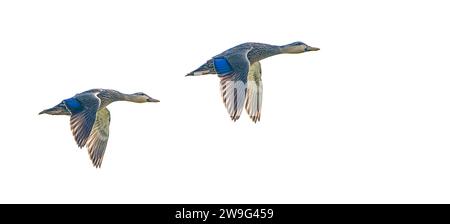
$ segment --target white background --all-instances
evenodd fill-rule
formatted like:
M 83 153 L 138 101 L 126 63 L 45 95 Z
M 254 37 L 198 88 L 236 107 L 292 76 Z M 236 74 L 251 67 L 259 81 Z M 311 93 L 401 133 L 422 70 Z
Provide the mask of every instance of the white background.
M 450 16 L 446 1 L 255 1 L 230 0 L 223 1 L 0 1 L 0 75 L 1 79 L 0 154 L 0 202 L 5 203 L 450 203 L 450 80 L 449 65 L 450 39 L 448 23 Z M 280 45 L 300 40 L 322 50 L 298 55 L 280 55 L 262 61 L 264 96 L 262 120 L 255 125 L 245 114 L 235 123 L 230 120 L 220 98 L 219 80 L 216 76 L 183 77 L 212 56 L 247 40 Z M 112 116 L 109 142 L 101 170 L 93 168 L 86 150 L 77 148 L 70 131 L 68 117 L 60 116 L 36 115 L 42 110 L 53 106 L 76 93 L 98 87 L 115 89 L 127 93 L 142 91 L 162 101 L 157 104 L 138 104 L 119 102 L 109 106 Z

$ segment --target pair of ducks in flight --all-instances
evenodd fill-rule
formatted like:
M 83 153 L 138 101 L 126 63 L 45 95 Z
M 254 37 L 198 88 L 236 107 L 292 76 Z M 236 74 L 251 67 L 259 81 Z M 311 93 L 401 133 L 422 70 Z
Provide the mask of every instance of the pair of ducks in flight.
M 213 57 L 194 71 L 190 72 L 185 76 L 197 76 L 211 74 L 217 74 L 220 79 L 220 86 L 224 103 L 232 120 L 235 121 L 239 118 L 245 105 L 246 110 L 250 117 L 255 123 L 260 120 L 261 115 L 262 97 L 263 90 L 261 76 L 261 66 L 260 61 L 268 57 L 280 54 L 296 54 L 311 51 L 317 51 L 320 49 L 306 45 L 302 42 L 296 42 L 281 46 L 250 42 L 235 46 Z M 138 103 L 153 102 L 159 102 L 159 100 L 153 98 L 144 93 L 140 92 L 132 94 L 125 94 L 115 90 L 107 89 L 91 89 L 64 100 L 56 106 L 42 111 L 38 114 L 61 115 L 66 115 L 70 116 L 70 124 L 73 135 L 77 144 L 81 148 L 86 147 L 94 167 L 100 168 L 107 144 L 109 136 L 110 112 L 106 107 L 111 103 L 117 101 L 126 101 Z

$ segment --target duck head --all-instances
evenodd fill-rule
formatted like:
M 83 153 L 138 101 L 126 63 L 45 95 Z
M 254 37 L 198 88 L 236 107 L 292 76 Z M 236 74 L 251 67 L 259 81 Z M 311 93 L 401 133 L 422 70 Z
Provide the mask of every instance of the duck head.
M 139 103 L 154 102 L 160 102 L 160 101 L 151 97 L 144 93 L 140 92 L 136 93 L 134 93 L 129 95 L 129 100 L 133 102 Z
M 302 53 L 310 51 L 317 51 L 321 49 L 319 48 L 309 46 L 302 42 L 298 41 L 290 44 L 284 45 L 280 47 L 281 53 L 285 53 L 292 54 Z

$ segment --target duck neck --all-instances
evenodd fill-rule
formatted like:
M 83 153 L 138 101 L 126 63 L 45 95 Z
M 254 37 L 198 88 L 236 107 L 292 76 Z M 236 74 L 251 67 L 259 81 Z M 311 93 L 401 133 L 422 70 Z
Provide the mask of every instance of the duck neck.
M 280 54 L 295 54 L 302 53 L 303 51 L 300 47 L 289 45 L 282 45 L 284 46 L 279 46 L 280 52 Z
M 273 56 L 278 55 L 278 54 L 282 54 L 283 52 L 281 50 L 280 46 L 272 45 L 271 48 L 271 50 L 269 51 L 272 57 Z
M 108 103 L 110 103 L 116 101 L 132 101 L 134 100 L 132 95 L 128 94 L 125 94 L 115 90 L 111 90 L 106 94 L 104 94 L 103 99 L 107 101 L 112 101 Z
M 136 102 L 138 102 L 138 96 L 131 94 L 123 94 L 122 92 L 121 99 L 119 100 L 123 101 Z
M 257 44 L 259 45 L 255 45 L 253 49 L 249 52 L 249 54 L 248 58 L 249 58 L 251 63 L 262 60 L 269 57 L 277 55 L 282 53 L 280 47 L 280 46 L 264 44 Z

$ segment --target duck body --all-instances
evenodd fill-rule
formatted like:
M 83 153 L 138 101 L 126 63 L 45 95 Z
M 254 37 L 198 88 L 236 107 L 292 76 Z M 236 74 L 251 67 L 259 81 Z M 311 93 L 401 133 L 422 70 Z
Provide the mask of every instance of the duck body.
M 310 47 L 302 42 L 296 42 L 289 44 L 280 46 L 253 42 L 247 42 L 231 48 L 213 57 L 194 71 L 190 72 L 185 76 L 195 76 L 211 74 L 217 74 L 220 79 L 220 84 L 224 103 L 232 120 L 235 121 L 239 118 L 244 105 L 250 117 L 254 122 L 260 121 L 262 101 L 262 73 L 260 61 L 269 57 L 280 54 L 291 54 L 302 53 L 308 51 L 317 51 L 319 48 Z
M 264 59 L 268 57 L 276 55 L 281 53 L 280 47 L 278 46 L 261 43 L 252 42 L 248 42 L 236 46 L 229 49 L 213 57 L 204 64 L 197 69 L 187 75 L 188 76 L 193 76 L 211 74 L 217 74 L 220 76 L 224 76 L 232 71 L 232 66 L 230 63 L 236 55 L 243 56 L 245 53 L 245 57 L 248 59 L 248 63 L 251 65 Z M 238 58 L 237 61 L 242 60 L 241 58 Z
M 111 103 L 115 101 L 123 100 L 123 94 L 115 90 L 105 89 L 92 89 L 79 93 L 72 97 L 64 100 L 59 104 L 52 108 L 43 111 L 38 114 L 64 115 L 72 115 L 87 109 L 91 106 L 98 104 L 99 104 L 97 110 L 101 110 Z
M 247 52 L 247 60 L 248 58 L 250 64 L 260 61 L 264 59 L 281 53 L 281 51 L 279 46 L 261 43 L 252 42 L 248 42 L 236 46 L 225 51 L 213 57 L 214 58 L 220 58 L 225 57 L 225 58 L 231 55 L 235 54 L 239 52 Z
M 143 93 L 126 94 L 110 89 L 93 89 L 80 93 L 79 93 L 72 97 L 64 100 L 54 107 L 42 111 L 38 114 L 61 115 L 66 115 L 70 116 L 70 122 L 72 133 L 78 146 L 81 148 L 87 146 L 89 154 L 94 166 L 98 168 L 101 166 L 102 160 L 109 136 L 110 112 L 106 107 L 113 102 L 118 101 L 128 101 L 137 103 L 152 102 L 159 102 L 158 100 L 154 99 Z

